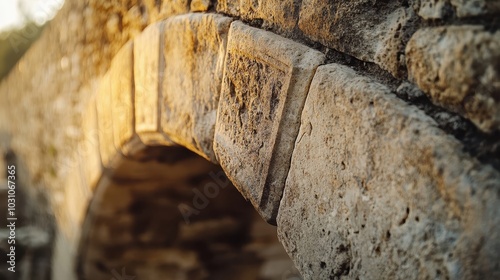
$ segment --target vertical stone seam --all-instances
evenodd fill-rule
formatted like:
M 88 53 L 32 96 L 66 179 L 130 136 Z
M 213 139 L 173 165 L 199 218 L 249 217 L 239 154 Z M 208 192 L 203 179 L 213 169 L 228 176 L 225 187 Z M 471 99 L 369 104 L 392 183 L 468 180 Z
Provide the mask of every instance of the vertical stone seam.
M 310 90 L 312 83 L 317 71 L 318 67 L 325 64 L 322 63 L 314 67 L 311 77 L 308 82 L 307 87 L 307 93 L 298 111 L 300 112 L 298 115 L 298 126 L 295 133 L 295 138 L 292 144 L 293 146 L 290 153 L 287 157 L 287 163 L 286 167 L 287 169 L 285 173 L 284 184 L 281 192 L 279 201 L 272 211 L 269 223 L 276 226 L 277 222 L 276 220 L 286 187 L 286 183 L 288 180 L 289 175 L 291 166 L 293 153 L 295 149 L 296 143 L 299 136 L 301 125 L 301 121 L 303 112 Z M 270 188 L 264 188 L 259 207 L 263 208 L 268 204 L 269 200 L 269 196 Z M 269 171 L 265 179 L 265 185 L 268 185 L 268 182 L 270 179 Z M 279 132 L 282 126 L 288 125 L 286 122 L 281 122 Z M 270 170 L 274 163 L 275 162 L 271 161 L 268 170 Z M 276 140 L 275 142 L 272 151 L 274 151 L 276 147 Z
M 273 209 L 273 224 L 275 225 L 277 224 L 276 219 L 278 216 L 280 207 L 283 200 L 283 196 L 286 190 L 288 179 L 290 175 L 290 170 L 292 166 L 292 160 L 294 151 L 297 144 L 297 139 L 299 139 L 299 135 L 302 124 L 302 115 L 304 112 L 304 108 L 306 104 L 309 97 L 309 93 L 311 89 L 312 82 L 316 76 L 316 72 L 320 66 L 325 65 L 325 63 L 321 63 L 315 67 L 312 74 L 307 87 L 307 93 L 302 104 L 302 108 L 300 108 L 300 113 L 298 117 L 299 124 L 293 145 L 292 151 L 290 153 L 287 166 L 288 170 L 285 177 L 283 189 L 280 195 L 280 202 L 276 205 L 276 209 Z M 268 194 L 265 198 L 266 203 L 269 197 Z M 270 191 L 266 189 L 266 192 Z M 261 200 L 264 201 L 264 198 Z M 267 183 L 267 177 L 266 180 Z

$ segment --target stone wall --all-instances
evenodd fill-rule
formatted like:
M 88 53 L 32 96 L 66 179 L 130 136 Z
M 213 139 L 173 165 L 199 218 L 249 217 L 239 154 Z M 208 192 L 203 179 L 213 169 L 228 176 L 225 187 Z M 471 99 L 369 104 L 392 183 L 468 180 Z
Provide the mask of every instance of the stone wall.
M 250 202 L 264 220 L 277 226 L 277 236 L 304 279 L 432 279 L 500 279 L 500 160 L 500 5 L 493 1 L 328 1 L 324 0 L 282 1 L 88 1 L 68 1 L 60 14 L 0 86 L 3 101 L 0 105 L 0 133 L 8 137 L 2 142 L 18 156 L 24 178 L 32 193 L 43 192 L 48 198 L 58 226 L 53 262 L 53 279 L 109 279 L 112 268 L 127 265 L 138 276 L 201 279 L 217 271 L 203 258 L 217 251 L 188 251 L 192 244 L 201 245 L 196 229 L 182 226 L 183 212 L 174 208 L 190 199 L 185 192 L 201 186 L 184 182 L 204 182 L 208 161 L 220 166 L 242 196 Z M 217 198 L 218 211 L 206 211 L 200 222 L 204 230 L 213 229 L 215 236 L 248 236 L 254 220 L 246 214 L 232 215 L 231 198 Z M 247 270 L 234 270 L 254 280 L 248 271 L 267 266 L 264 256 L 257 261 Z M 148 270 L 130 251 L 155 260 Z M 188 150 L 197 155 L 197 161 L 183 165 Z M 136 250 L 159 245 L 164 251 Z M 185 257 L 183 262 L 172 262 L 172 254 Z M 245 250 L 224 251 L 245 256 Z M 279 272 L 269 279 L 278 279 L 287 273 Z M 224 263 L 229 267 L 238 267 L 238 263 Z M 124 236 L 109 233 L 119 230 Z

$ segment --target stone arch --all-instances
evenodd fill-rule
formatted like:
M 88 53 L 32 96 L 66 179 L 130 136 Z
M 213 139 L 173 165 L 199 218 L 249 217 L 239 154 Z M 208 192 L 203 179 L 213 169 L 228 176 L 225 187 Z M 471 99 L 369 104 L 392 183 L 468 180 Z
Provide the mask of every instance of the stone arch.
M 72 225 L 66 227 L 65 240 L 58 240 L 58 249 L 64 251 L 68 248 L 73 252 L 59 252 L 59 256 L 79 256 L 69 267 L 74 267 L 80 279 L 107 279 L 125 272 L 143 279 L 202 279 L 210 274 L 213 279 L 257 279 L 276 279 L 294 270 L 293 265 L 278 241 L 275 230 L 253 212 L 233 186 L 219 166 L 213 148 L 213 140 L 229 27 L 233 19 L 219 15 L 203 14 L 189 14 L 173 17 L 147 27 L 138 37 L 124 45 L 113 59 L 109 70 L 102 78 L 96 94 L 92 97 L 84 114 L 84 140 L 77 151 L 83 171 L 75 171 L 73 176 L 68 176 L 68 184 L 75 186 L 66 192 L 68 201 L 80 200 L 76 205 L 68 205 L 69 213 L 59 213 L 60 222 Z M 68 276 L 58 270 L 56 277 L 63 279 Z M 203 194 L 199 205 L 195 205 Z
M 164 149 L 161 157 L 177 151 L 189 154 L 185 148 L 208 161 L 219 163 L 231 181 L 244 197 L 248 199 L 266 221 L 277 224 L 279 238 L 305 279 L 354 278 L 371 278 L 377 275 L 405 278 L 417 277 L 414 272 L 421 272 L 424 278 L 442 276 L 470 278 L 477 271 L 499 275 L 498 263 L 490 262 L 498 256 L 498 192 L 500 179 L 498 171 L 465 153 L 463 144 L 438 127 L 435 120 L 422 111 L 398 98 L 388 86 L 349 66 L 332 63 L 324 66 L 325 56 L 320 52 L 277 35 L 220 15 L 210 14 L 188 14 L 173 17 L 151 25 L 133 41 L 125 45 L 115 57 L 84 117 L 86 137 L 80 151 L 83 170 L 74 176 L 68 176 L 67 200 L 77 205 L 67 205 L 68 213 L 57 213 L 69 246 L 59 239 L 55 259 L 69 259 L 63 249 L 70 248 L 69 256 L 75 256 L 79 250 L 91 250 L 91 243 L 84 242 L 79 246 L 73 240 L 85 240 L 88 235 L 80 236 L 79 225 L 83 224 L 90 198 L 106 187 L 112 191 L 118 189 L 111 181 L 122 176 L 151 176 L 134 159 L 156 159 L 154 149 Z M 470 248 L 478 248 L 474 254 L 469 254 Z M 62 276 L 55 279 L 72 279 Z

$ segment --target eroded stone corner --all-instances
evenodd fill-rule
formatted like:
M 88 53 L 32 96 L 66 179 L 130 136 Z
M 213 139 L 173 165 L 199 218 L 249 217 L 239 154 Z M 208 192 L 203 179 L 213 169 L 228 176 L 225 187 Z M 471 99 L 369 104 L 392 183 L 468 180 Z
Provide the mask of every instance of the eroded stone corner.
M 232 23 L 229 35 L 224 74 L 215 131 L 214 148 L 218 161 L 237 188 L 254 206 L 266 221 L 274 223 L 288 170 L 294 142 L 298 132 L 300 114 L 316 67 L 325 60 L 323 54 L 302 45 L 268 32 L 257 29 L 237 21 Z

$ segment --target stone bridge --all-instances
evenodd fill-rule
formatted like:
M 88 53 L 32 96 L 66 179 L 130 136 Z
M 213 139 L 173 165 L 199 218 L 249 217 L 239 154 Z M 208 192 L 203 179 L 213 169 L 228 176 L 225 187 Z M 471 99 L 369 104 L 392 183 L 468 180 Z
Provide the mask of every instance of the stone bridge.
M 300 279 L 291 269 L 290 259 L 304 279 L 500 279 L 500 58 L 499 5 L 493 1 L 389 1 L 207 1 L 68 1 L 60 14 L 0 86 L 0 145 L 17 157 L 18 176 L 31 200 L 47 196 L 46 211 L 55 217 L 55 231 L 51 279 L 108 279 L 126 274 L 142 279 Z M 247 207 L 245 199 L 258 211 Z

